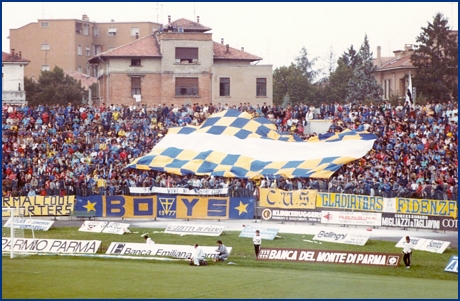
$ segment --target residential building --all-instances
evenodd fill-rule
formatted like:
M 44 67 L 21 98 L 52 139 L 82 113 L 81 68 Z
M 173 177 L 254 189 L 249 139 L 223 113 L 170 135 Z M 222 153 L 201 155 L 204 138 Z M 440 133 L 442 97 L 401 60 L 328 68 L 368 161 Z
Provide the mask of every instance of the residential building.
M 272 65 L 256 65 L 262 58 L 232 47 L 221 39 L 220 43 L 212 41 L 211 28 L 200 23 L 199 16 L 196 22 L 185 19 L 180 19 L 172 22 L 169 15 L 168 23 L 151 34 L 122 46 L 98 54 L 89 59 L 90 65 L 97 69 L 101 101 L 107 104 L 132 104 L 137 101 L 143 104 L 219 104 L 231 104 L 249 103 L 253 105 L 266 103 L 270 106 L 273 102 L 272 89 Z
M 410 58 L 415 50 L 415 45 L 410 44 L 406 44 L 403 50 L 397 50 L 393 51 L 394 55 L 393 57 L 381 57 L 381 47 L 377 46 L 377 58 L 373 61 L 377 68 L 374 74 L 375 79 L 383 87 L 383 99 L 388 100 L 393 97 L 397 97 L 401 99 L 404 99 L 408 85 L 409 70 L 413 77 L 416 73 L 416 67 L 413 66 Z
M 13 48 L 10 53 L 2 52 L 2 104 L 22 104 L 26 103 L 26 93 L 24 89 L 24 73 L 25 68 L 30 62 L 29 60 L 22 58 L 22 54 L 20 50 L 17 54 Z
M 31 23 L 16 29 L 10 29 L 10 49 L 21 49 L 23 55 L 31 61 L 24 76 L 38 80 L 42 70 L 53 70 L 56 65 L 65 71 L 77 71 L 94 77 L 94 71 L 90 69 L 87 62 L 89 58 L 97 54 L 130 42 L 138 38 L 150 35 L 155 29 L 159 28 L 161 24 L 150 22 L 108 22 L 99 22 L 91 21 L 87 15 L 83 15 L 81 20 L 75 19 L 40 19 L 36 22 Z

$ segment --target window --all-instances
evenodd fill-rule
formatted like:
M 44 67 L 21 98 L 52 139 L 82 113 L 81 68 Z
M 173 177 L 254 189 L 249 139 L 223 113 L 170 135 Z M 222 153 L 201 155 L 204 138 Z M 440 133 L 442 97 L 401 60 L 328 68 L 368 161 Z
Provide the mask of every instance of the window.
M 230 78 L 220 78 L 220 90 L 219 88 L 220 94 L 218 95 L 223 96 L 230 96 Z
M 42 28 L 48 28 L 49 26 L 49 22 L 42 22 L 40 23 L 41 27 Z
M 99 28 L 97 27 L 93 27 L 93 35 L 94 37 L 98 37 L 99 35 Z
M 197 63 L 198 61 L 198 48 L 189 48 L 177 47 L 175 50 L 175 62 L 178 63 L 184 64 L 193 63 Z
M 48 44 L 41 44 L 41 50 L 50 50 L 50 45 Z
M 91 55 L 90 46 L 86 46 L 86 56 L 90 56 Z
M 42 65 L 41 68 L 42 71 L 50 71 L 50 66 L 48 65 Z
M 76 33 L 79 34 L 83 34 L 83 24 L 78 22 L 76 24 Z
M 100 45 L 94 45 L 94 54 L 97 55 L 101 53 L 102 51 L 102 46 Z
M 89 34 L 89 24 L 83 24 L 83 35 L 84 35 L 88 36 Z
M 139 59 L 131 59 L 131 65 L 129 66 L 141 66 L 141 60 Z
M 266 78 L 257 78 L 256 81 L 256 96 L 266 96 Z
M 175 95 L 178 96 L 187 96 L 194 95 L 198 96 L 198 78 L 179 78 L 179 77 L 175 79 Z
M 141 95 L 141 77 L 131 77 L 131 90 L 132 90 L 131 94 L 134 95 Z
M 137 33 L 139 36 L 139 27 L 131 27 L 131 36 L 136 36 Z
M 80 73 L 82 73 L 82 67 L 80 66 L 79 65 L 77 71 Z
M 108 32 L 108 36 L 116 36 L 117 30 L 117 28 L 115 27 L 109 27 Z
M 79 45 L 77 47 L 77 53 L 78 55 L 82 55 L 82 47 L 83 46 Z

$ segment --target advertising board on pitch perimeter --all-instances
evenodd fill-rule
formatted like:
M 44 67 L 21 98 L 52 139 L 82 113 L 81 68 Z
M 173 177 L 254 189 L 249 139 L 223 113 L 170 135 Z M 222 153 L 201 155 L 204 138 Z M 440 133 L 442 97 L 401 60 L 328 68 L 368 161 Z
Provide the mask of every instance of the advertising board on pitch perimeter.
M 357 233 L 351 232 L 344 230 L 329 230 L 331 231 L 324 230 L 320 230 L 313 238 L 313 240 L 317 240 L 329 242 L 345 244 L 358 245 L 364 246 L 370 237 L 371 234 L 368 232 Z
M 216 236 L 220 236 L 223 231 L 224 226 L 201 225 L 197 224 L 193 225 L 185 224 L 169 224 L 166 228 L 164 232 L 170 234 L 189 235 L 193 235 Z
M 382 213 L 359 212 L 331 211 L 322 211 L 321 224 L 342 224 L 355 225 L 376 226 L 381 226 L 381 221 Z
M 278 233 L 279 229 L 273 228 L 267 228 L 255 226 L 246 225 L 241 233 L 240 233 L 239 237 L 252 238 L 255 236 L 255 231 L 258 230 L 260 231 L 260 235 L 263 240 L 274 240 Z
M 458 255 L 452 255 L 445 269 L 446 272 L 451 272 L 459 274 L 458 273 Z
M 263 220 L 270 220 L 293 221 L 301 221 L 313 223 L 321 223 L 321 211 L 317 210 L 293 209 L 282 209 L 268 208 L 264 208 L 262 212 L 261 216 Z
M 136 243 L 112 242 L 108 248 L 105 254 L 120 255 L 131 255 L 146 256 L 166 256 L 185 259 L 191 257 L 195 250 L 193 246 L 187 245 L 154 244 Z M 205 254 L 205 258 L 216 258 L 219 252 L 216 252 L 217 246 L 213 247 L 209 246 L 201 246 Z M 230 255 L 232 247 L 226 246 L 227 250 Z
M 446 241 L 433 240 L 429 239 L 414 237 L 410 237 L 411 242 L 414 250 L 426 251 L 435 253 L 442 254 L 450 244 L 450 242 Z M 405 236 L 403 236 L 396 245 L 396 247 L 402 248 L 404 247 L 403 243 L 406 241 Z
M 54 221 L 44 220 L 28 219 L 24 218 L 9 218 L 3 227 L 11 227 L 11 223 L 13 223 L 13 228 L 20 229 L 40 230 L 44 231 L 48 231 L 51 227 L 53 225 Z
M 130 224 L 124 223 L 114 222 L 92 221 L 85 221 L 83 225 L 79 228 L 79 231 L 86 232 L 104 233 L 117 234 L 121 235 L 125 233 L 129 233 L 130 232 L 128 228 Z
M 321 263 L 351 264 L 360 265 L 365 265 L 393 267 L 398 267 L 401 256 L 400 254 L 383 253 L 375 252 L 362 252 L 344 251 L 322 250 L 309 250 L 299 249 L 277 248 L 262 248 L 256 260 L 267 260 L 304 262 Z
M 96 253 L 99 248 L 101 241 L 95 240 L 71 240 L 49 239 L 16 238 L 13 247 L 11 244 L 11 239 L 9 238 L 2 237 L 2 252 L 10 251 L 12 247 L 14 251 L 23 252 L 29 252 L 34 253 L 38 252 L 51 253 Z

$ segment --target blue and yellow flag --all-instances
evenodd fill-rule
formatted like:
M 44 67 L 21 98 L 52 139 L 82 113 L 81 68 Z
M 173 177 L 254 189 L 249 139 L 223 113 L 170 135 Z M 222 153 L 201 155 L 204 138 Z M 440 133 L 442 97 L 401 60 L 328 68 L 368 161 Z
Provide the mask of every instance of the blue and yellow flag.
M 289 178 L 302 177 L 328 178 L 343 165 L 362 157 L 371 149 L 377 137 L 370 133 L 347 130 L 333 135 L 325 139 L 317 139 L 313 141 L 305 141 L 293 135 L 283 135 L 277 132 L 276 127 L 272 122 L 265 118 L 253 118 L 249 113 L 232 110 L 227 110 L 212 115 L 200 126 L 190 126 L 171 128 L 168 133 L 152 150 L 148 155 L 138 158 L 126 167 L 144 170 L 156 170 L 181 175 L 191 174 L 243 178 L 252 178 L 270 175 L 282 175 Z

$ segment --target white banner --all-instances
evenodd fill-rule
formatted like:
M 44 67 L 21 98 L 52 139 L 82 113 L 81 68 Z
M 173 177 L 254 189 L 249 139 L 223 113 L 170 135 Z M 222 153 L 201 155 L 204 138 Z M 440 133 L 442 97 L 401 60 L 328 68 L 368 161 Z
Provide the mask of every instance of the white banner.
M 147 194 L 166 194 L 189 195 L 228 195 L 228 188 L 210 189 L 199 189 L 177 188 L 153 187 L 129 187 L 130 193 Z
M 117 234 L 121 235 L 125 233 L 129 233 L 130 232 L 128 229 L 130 224 L 125 223 L 113 222 L 109 222 L 106 226 L 102 231 L 102 233 L 106 233 Z
M 193 225 L 185 224 L 170 224 L 165 229 L 164 233 L 184 235 L 193 235 L 216 236 L 220 236 L 223 231 L 224 226 L 201 225 L 197 224 Z
M 332 231 L 320 230 L 313 238 L 313 240 L 318 240 L 322 241 L 338 243 L 364 246 L 370 237 L 371 234 L 369 232 L 357 233 L 349 232 L 345 230 L 336 230 Z
M 85 221 L 83 225 L 79 228 L 79 231 L 87 232 L 104 233 L 119 234 L 121 235 L 125 233 L 129 233 L 130 232 L 128 228 L 130 224 L 124 223 L 113 222 L 93 221 Z
M 70 240 L 48 239 L 17 238 L 16 238 L 14 243 L 13 250 L 20 252 L 29 252 L 34 253 L 38 252 L 51 253 L 96 253 L 99 248 L 101 241 L 95 240 Z M 9 238 L 2 237 L 2 252 L 10 251 L 12 247 L 11 244 L 11 239 Z
M 413 246 L 413 250 L 418 250 L 431 252 L 441 254 L 445 251 L 450 244 L 450 242 L 446 241 L 433 240 L 429 239 L 414 237 L 410 237 L 410 240 Z M 404 235 L 396 245 L 396 247 L 400 248 L 404 248 L 403 243 L 406 241 L 405 237 Z
M 78 231 L 87 232 L 92 232 L 101 233 L 102 231 L 106 226 L 108 222 L 96 221 L 85 221 L 83 225 L 80 227 Z
M 382 215 L 381 213 L 361 212 L 353 212 L 331 211 L 322 211 L 321 218 L 321 224 L 347 224 L 356 225 L 377 226 L 381 226 L 381 219 Z
M 452 255 L 444 271 L 449 272 L 457 273 L 458 275 L 458 255 Z
M 179 245 L 157 244 L 135 243 L 112 242 L 108 248 L 106 254 L 124 255 L 153 256 L 166 256 L 185 259 L 191 257 L 194 251 L 194 247 L 189 245 Z M 217 249 L 217 245 L 213 247 L 209 246 L 201 246 L 205 254 L 205 258 L 216 258 L 218 254 L 215 250 Z M 227 250 L 230 255 L 232 247 L 226 246 Z
M 28 219 L 22 218 L 13 218 L 13 228 L 20 229 L 26 229 L 35 230 L 48 231 L 51 227 L 55 221 L 43 220 Z M 3 227 L 7 227 L 7 228 L 11 227 L 11 222 L 12 218 L 9 218 Z

